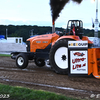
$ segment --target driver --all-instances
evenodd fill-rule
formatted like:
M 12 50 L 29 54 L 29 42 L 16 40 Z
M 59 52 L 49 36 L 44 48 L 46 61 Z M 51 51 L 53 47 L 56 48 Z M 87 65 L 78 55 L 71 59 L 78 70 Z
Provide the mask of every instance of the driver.
M 74 25 L 73 23 L 71 28 L 73 29 L 71 29 L 74 36 L 75 34 L 75 23 Z

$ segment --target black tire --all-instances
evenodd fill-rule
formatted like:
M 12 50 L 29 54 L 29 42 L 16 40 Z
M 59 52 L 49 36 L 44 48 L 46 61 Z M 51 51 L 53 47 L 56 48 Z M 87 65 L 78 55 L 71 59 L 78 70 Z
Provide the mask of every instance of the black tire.
M 35 60 L 34 60 L 36 65 L 39 67 L 43 67 L 45 65 L 45 61 L 44 60 L 39 58 L 35 58 Z
M 27 67 L 28 65 L 28 59 L 26 55 L 22 53 L 18 54 L 18 55 L 16 59 L 16 64 L 18 68 L 23 69 Z
M 53 46 L 50 51 L 49 58 L 51 67 L 53 68 L 56 73 L 61 74 L 68 74 L 68 40 L 64 39 L 57 41 Z M 57 52 L 61 49 L 64 50 L 65 53 Z M 57 55 L 55 54 L 58 54 L 58 58 L 56 57 Z M 61 65 L 64 64 L 65 64 L 65 66 Z M 56 60 L 57 59 L 59 60 Z

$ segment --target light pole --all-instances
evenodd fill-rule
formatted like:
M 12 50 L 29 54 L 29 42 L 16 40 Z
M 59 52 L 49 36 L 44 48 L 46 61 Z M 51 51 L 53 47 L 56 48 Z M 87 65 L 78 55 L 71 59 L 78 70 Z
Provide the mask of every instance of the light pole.
M 97 37 L 98 37 L 98 28 L 99 24 L 98 17 L 98 0 L 96 0 L 96 14 L 95 25 L 95 29 L 94 36 Z
M 95 22 L 93 24 L 94 29 L 95 27 L 94 34 L 94 38 L 95 36 L 94 41 L 94 46 L 98 46 L 99 42 L 98 35 L 98 29 L 100 26 L 98 19 L 98 0 L 96 0 L 96 17 Z M 94 1 L 95 1 L 95 0 L 94 0 Z
M 34 29 L 30 30 L 30 36 L 33 36 L 33 33 Z
M 6 29 L 6 40 L 8 36 L 8 29 Z

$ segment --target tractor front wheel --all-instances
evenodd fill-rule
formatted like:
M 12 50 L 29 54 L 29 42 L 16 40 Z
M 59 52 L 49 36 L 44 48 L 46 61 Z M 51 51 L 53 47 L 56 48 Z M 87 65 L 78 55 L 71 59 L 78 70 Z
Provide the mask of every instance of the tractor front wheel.
M 18 68 L 23 69 L 27 67 L 28 63 L 28 59 L 26 55 L 22 53 L 18 54 L 18 55 L 16 59 L 16 64 Z

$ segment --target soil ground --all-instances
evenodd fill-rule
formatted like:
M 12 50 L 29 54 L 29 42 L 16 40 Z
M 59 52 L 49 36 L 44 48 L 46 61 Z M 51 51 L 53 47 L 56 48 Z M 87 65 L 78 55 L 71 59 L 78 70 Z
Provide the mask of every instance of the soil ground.
M 72 97 L 80 99 L 87 99 L 87 100 L 91 99 L 96 100 L 96 99 L 100 100 L 100 80 L 93 77 L 94 76 L 82 77 L 72 77 L 72 76 L 56 74 L 52 69 L 45 66 L 40 68 L 34 64 L 34 61 L 29 61 L 28 67 L 25 69 L 21 69 L 17 68 L 15 60 L 14 60 L 9 57 L 0 57 L 0 83 L 7 84 L 15 86 L 20 86 L 27 87 L 32 89 L 43 90 L 59 93 L 69 97 Z

